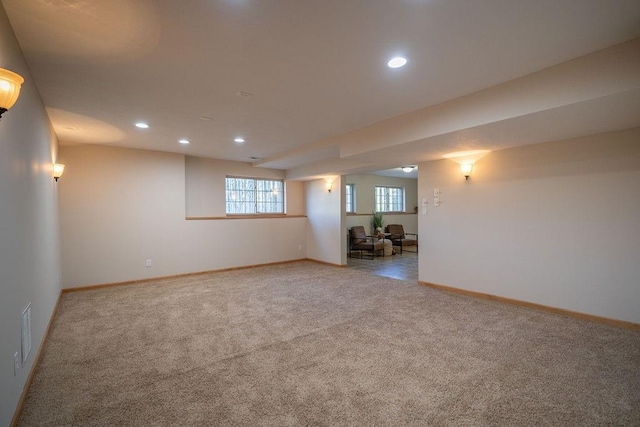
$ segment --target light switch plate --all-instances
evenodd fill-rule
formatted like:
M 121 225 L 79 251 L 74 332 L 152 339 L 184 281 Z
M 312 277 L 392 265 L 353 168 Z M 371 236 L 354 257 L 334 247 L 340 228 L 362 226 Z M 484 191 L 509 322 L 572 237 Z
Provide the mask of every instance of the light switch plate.
M 427 198 L 423 198 L 422 201 L 422 206 L 424 207 L 428 205 L 428 200 Z
M 434 198 L 434 205 L 436 206 L 440 206 L 440 202 L 439 198 L 435 197 L 437 198 Z
M 440 190 L 438 188 L 434 188 L 433 193 L 435 197 L 436 195 L 436 197 L 440 195 Z

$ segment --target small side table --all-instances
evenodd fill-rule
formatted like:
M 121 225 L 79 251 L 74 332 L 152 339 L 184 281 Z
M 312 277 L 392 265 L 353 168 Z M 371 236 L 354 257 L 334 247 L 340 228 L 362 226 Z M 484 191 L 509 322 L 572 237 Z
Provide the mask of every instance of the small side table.
M 384 255 L 385 257 L 394 255 L 393 254 L 393 250 L 392 241 L 389 239 L 381 239 L 383 242 L 384 251 L 383 249 Z

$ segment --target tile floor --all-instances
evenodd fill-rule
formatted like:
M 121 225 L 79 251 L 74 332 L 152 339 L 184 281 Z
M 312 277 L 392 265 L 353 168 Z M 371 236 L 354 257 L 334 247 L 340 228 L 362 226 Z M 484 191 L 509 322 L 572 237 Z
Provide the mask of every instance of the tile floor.
M 402 255 L 398 254 L 387 257 L 380 256 L 373 259 L 363 259 L 347 257 L 347 264 L 349 268 L 366 271 L 381 276 L 404 280 L 418 282 L 418 254 L 413 252 L 404 251 Z

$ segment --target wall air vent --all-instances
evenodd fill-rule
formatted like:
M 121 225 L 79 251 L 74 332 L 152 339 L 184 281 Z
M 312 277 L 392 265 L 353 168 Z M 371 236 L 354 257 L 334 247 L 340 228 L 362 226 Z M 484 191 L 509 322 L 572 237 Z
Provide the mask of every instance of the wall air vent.
M 31 349 L 31 339 L 32 341 L 31 332 L 31 303 L 29 303 L 23 311 L 21 318 L 21 341 L 22 365 L 24 365 L 30 353 Z

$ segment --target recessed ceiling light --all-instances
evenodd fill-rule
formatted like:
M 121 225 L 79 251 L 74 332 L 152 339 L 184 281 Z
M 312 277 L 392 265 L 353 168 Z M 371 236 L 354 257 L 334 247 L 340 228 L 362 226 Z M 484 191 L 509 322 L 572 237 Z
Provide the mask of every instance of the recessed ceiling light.
M 146 129 L 150 127 L 149 126 L 147 123 L 141 122 L 139 122 L 135 124 L 135 126 L 142 129 Z
M 201 116 L 200 119 L 204 121 L 212 121 L 213 119 L 212 117 L 206 116 Z
M 181 144 L 189 144 L 190 142 L 189 140 L 185 139 L 180 139 L 178 142 Z
M 264 158 L 255 156 L 251 156 L 250 159 L 256 161 L 264 160 Z
M 398 68 L 402 67 L 407 64 L 407 59 L 403 57 L 395 57 L 390 60 L 387 62 L 388 67 L 393 68 Z
M 234 142 L 239 143 L 244 143 L 245 141 L 245 139 L 241 137 L 236 137 L 235 139 L 234 137 Z

